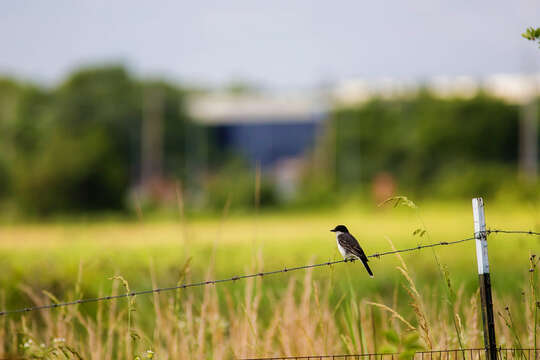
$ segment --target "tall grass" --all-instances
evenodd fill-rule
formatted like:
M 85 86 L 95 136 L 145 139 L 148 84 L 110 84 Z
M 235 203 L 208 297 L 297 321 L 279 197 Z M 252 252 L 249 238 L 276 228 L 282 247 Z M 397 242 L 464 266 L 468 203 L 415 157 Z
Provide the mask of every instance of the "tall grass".
M 94 310 L 76 306 L 18 316 L 0 317 L 0 357 L 6 358 L 18 356 L 29 358 L 79 359 L 228 359 L 259 356 L 387 352 L 411 353 L 421 349 L 450 349 L 483 347 L 482 339 L 478 292 L 466 296 L 462 286 L 455 291 L 452 302 L 446 301 L 446 295 L 436 292 L 436 286 L 419 289 L 404 259 L 397 255 L 400 262 L 397 271 L 402 279 L 391 301 L 352 288 L 335 300 L 336 290 L 331 272 L 326 280 L 315 280 L 310 269 L 301 278 L 293 275 L 287 279 L 282 290 L 265 288 L 263 278 L 249 278 L 240 292 L 231 291 L 226 285 L 212 286 L 173 293 L 154 293 L 152 298 L 131 297 L 123 300 L 97 303 Z M 524 302 L 494 295 L 495 310 L 502 315 L 496 319 L 496 329 L 499 345 L 533 347 L 537 341 L 538 313 L 536 256 L 531 256 L 531 271 L 523 278 Z M 40 294 L 30 287 L 20 286 L 36 306 L 57 300 L 47 294 Z M 120 284 L 129 292 L 129 284 L 124 278 L 116 277 L 119 281 L 113 280 L 113 294 L 118 293 Z M 189 262 L 180 270 L 179 283 L 190 280 Z M 153 286 L 157 286 L 152 265 L 149 270 Z M 71 298 L 80 296 L 79 290 L 74 289 Z M 459 332 L 455 331 L 454 320 L 458 322 Z M 249 270 L 258 271 L 260 266 L 255 265 Z M 210 267 L 206 277 L 214 275 Z

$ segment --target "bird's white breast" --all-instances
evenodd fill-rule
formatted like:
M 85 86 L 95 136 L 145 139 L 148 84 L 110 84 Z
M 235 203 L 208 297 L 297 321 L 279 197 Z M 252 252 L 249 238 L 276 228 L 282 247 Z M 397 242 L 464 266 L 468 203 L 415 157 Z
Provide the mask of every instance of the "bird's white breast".
M 342 232 L 337 232 L 336 235 L 336 240 L 337 246 L 339 251 L 343 257 L 344 259 L 346 256 L 346 251 L 340 244 L 338 238 L 341 233 Z

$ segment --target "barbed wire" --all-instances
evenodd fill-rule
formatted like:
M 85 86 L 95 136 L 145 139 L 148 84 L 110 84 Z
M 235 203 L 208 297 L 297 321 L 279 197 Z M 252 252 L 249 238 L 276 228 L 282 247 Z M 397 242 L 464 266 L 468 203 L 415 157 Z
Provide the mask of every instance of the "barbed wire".
M 293 267 L 265 272 L 261 272 L 250 274 L 233 276 L 225 279 L 211 280 L 197 282 L 168 287 L 158 288 L 139 291 L 134 291 L 123 294 L 91 298 L 81 299 L 67 302 L 42 305 L 11 310 L 6 310 L 0 311 L 0 316 L 4 316 L 13 314 L 58 308 L 81 304 L 131 297 L 142 295 L 150 294 L 202 286 L 211 285 L 228 282 L 234 282 L 243 279 L 266 276 L 312 268 L 330 266 L 341 263 L 354 262 L 358 259 L 345 259 L 343 260 L 331 261 L 320 263 Z M 468 238 L 452 241 L 446 241 L 424 245 L 420 245 L 413 247 L 371 254 L 366 257 L 370 258 L 380 258 L 383 256 L 414 251 L 441 246 L 447 246 L 465 242 L 477 239 L 473 236 Z M 540 233 L 529 231 L 507 230 L 487 230 L 485 234 L 497 233 L 540 235 Z
M 486 231 L 487 234 L 494 233 L 516 234 L 520 234 L 533 235 L 540 236 L 540 232 L 529 231 L 515 230 L 510 230 L 490 229 Z

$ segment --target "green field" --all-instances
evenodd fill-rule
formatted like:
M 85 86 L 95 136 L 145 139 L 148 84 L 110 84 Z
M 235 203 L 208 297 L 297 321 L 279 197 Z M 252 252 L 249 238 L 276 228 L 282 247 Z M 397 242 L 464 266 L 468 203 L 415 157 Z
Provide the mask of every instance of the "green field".
M 481 325 L 476 305 L 477 273 L 474 240 L 457 245 L 404 253 L 403 258 L 420 297 L 411 297 L 411 284 L 396 267 L 401 261 L 394 255 L 371 260 L 375 278 L 370 280 L 360 264 L 344 264 L 266 277 L 262 280 L 242 281 L 166 294 L 136 297 L 131 307 L 124 298 L 112 304 L 90 304 L 75 308 L 0 319 L 0 355 L 22 354 L 58 358 L 120 358 L 149 357 L 145 350 L 153 350 L 155 358 L 231 358 L 236 356 L 309 353 L 314 354 L 393 350 L 452 347 L 481 345 Z M 191 259 L 184 281 L 197 281 L 339 259 L 334 236 L 329 230 L 338 223 L 346 224 L 368 254 L 390 250 L 389 238 L 398 248 L 471 237 L 473 231 L 472 210 L 469 200 L 458 204 L 419 204 L 419 209 L 346 206 L 336 211 L 241 214 L 227 214 L 214 218 L 154 220 L 144 218 L 138 222 L 108 221 L 3 225 L 0 229 L 0 277 L 2 308 L 13 309 L 49 301 L 41 290 L 47 290 L 61 301 L 126 291 L 111 277 L 121 275 L 133 290 L 176 285 L 186 262 Z M 532 297 L 529 257 L 540 249 L 540 236 L 492 234 L 489 239 L 489 251 L 496 308 L 500 344 L 533 346 L 534 321 L 526 314 L 533 311 L 522 294 Z M 537 207 L 494 202 L 486 205 L 486 218 L 489 229 L 539 230 L 540 218 Z M 383 303 L 397 311 L 415 330 L 389 312 L 367 302 Z M 449 294 L 437 258 L 449 275 L 453 293 Z M 505 325 L 506 304 L 513 317 L 513 328 Z M 431 335 L 422 330 L 422 311 L 431 330 Z M 417 227 L 428 230 L 423 237 L 411 235 Z M 295 335 L 289 339 L 282 338 L 285 333 Z M 393 331 L 401 341 L 394 342 Z

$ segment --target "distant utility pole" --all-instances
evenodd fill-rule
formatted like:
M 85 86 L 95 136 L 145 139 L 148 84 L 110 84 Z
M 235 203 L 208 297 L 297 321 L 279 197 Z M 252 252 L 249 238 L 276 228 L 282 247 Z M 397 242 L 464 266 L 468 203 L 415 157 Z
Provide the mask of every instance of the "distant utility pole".
M 528 103 L 523 106 L 520 121 L 519 146 L 519 163 L 520 171 L 529 181 L 535 181 L 538 173 L 538 101 L 534 96 Z
M 141 183 L 143 186 L 154 180 L 162 178 L 163 174 L 163 91 L 157 88 L 151 88 L 144 91 L 143 108 L 143 115 L 141 131 Z

